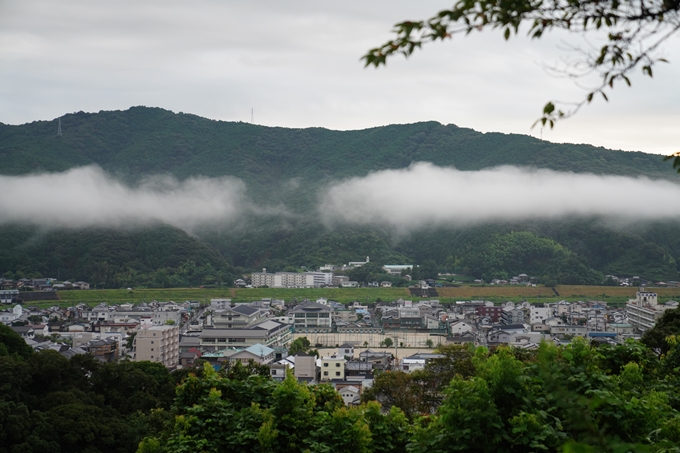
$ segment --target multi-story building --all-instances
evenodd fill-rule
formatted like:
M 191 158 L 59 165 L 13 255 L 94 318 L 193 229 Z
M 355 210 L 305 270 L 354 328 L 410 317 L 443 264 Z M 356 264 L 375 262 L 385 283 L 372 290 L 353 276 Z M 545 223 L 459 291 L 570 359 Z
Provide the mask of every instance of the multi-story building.
M 532 305 L 530 308 L 530 324 L 542 323 L 553 316 L 553 311 L 551 307 L 542 306 L 538 305 Z
M 216 329 L 243 329 L 255 324 L 268 317 L 269 313 L 269 309 L 253 307 L 248 305 L 238 305 L 235 307 L 231 307 L 215 311 L 212 316 L 213 324 Z
M 408 264 L 406 265 L 384 265 L 383 268 L 388 274 L 393 275 L 399 275 L 404 271 L 408 271 L 409 273 L 412 268 L 413 270 L 413 265 Z
M 318 368 L 316 364 L 316 357 L 308 355 L 304 353 L 299 353 L 295 356 L 294 367 L 294 375 L 297 380 L 309 382 L 318 380 Z
M 332 326 L 331 309 L 329 306 L 313 302 L 305 302 L 295 307 L 292 312 L 296 324 L 294 324 L 296 332 L 330 332 Z
M 626 312 L 628 321 L 638 332 L 643 333 L 653 327 L 667 309 L 677 308 L 677 303 L 673 304 L 659 305 L 657 299 L 657 294 L 652 292 L 646 292 L 641 288 L 636 294 L 636 298 L 629 301 L 626 305 Z
M 252 287 L 260 287 L 264 286 L 281 288 L 294 287 L 316 287 L 329 286 L 332 284 L 333 274 L 325 272 L 307 272 L 303 273 L 289 272 L 266 273 L 266 269 L 261 273 L 253 273 L 251 276 Z
M 288 346 L 292 340 L 292 331 L 290 325 L 268 319 L 242 329 L 233 328 L 229 329 L 204 329 L 199 335 L 201 349 L 223 350 L 229 348 L 246 348 L 259 343 L 268 347 L 281 346 Z
M 501 323 L 505 325 L 510 325 L 521 324 L 525 322 L 525 314 L 523 309 L 517 308 L 513 306 L 507 306 L 502 308 L 501 315 Z
M 321 360 L 321 381 L 334 380 L 345 380 L 345 363 L 348 361 L 343 357 L 338 357 L 334 355 L 330 357 L 323 357 Z
M 136 350 L 135 361 L 149 361 L 162 363 L 165 367 L 172 367 L 178 365 L 179 361 L 179 326 L 175 325 L 166 325 L 162 326 L 153 326 L 139 330 L 134 341 Z
M 503 307 L 499 306 L 495 306 L 492 304 L 488 305 L 476 306 L 475 309 L 476 315 L 482 317 L 488 317 L 493 324 L 501 322 Z
M 251 276 L 251 285 L 254 287 L 261 287 L 265 286 L 270 287 L 274 287 L 275 281 L 275 274 L 266 272 L 266 268 L 263 268 L 262 273 L 253 273 Z

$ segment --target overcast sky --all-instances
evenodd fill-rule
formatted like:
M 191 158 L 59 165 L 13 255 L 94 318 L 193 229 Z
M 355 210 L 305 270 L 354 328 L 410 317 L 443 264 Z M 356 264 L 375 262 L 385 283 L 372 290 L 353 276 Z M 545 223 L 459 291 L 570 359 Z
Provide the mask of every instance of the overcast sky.
M 561 36 L 549 36 L 535 42 L 522 37 L 505 43 L 499 33 L 478 34 L 431 45 L 407 60 L 397 56 L 383 69 L 364 68 L 359 59 L 368 49 L 389 40 L 392 24 L 405 19 L 422 19 L 452 4 L 446 1 L 251 1 L 0 0 L 0 122 L 13 124 L 52 119 L 69 112 L 125 109 L 137 105 L 155 106 L 227 121 L 250 121 L 252 107 L 256 124 L 299 128 L 317 126 L 342 130 L 430 120 L 486 131 L 541 135 L 540 128 L 530 129 L 548 99 L 579 100 L 585 94 L 570 81 L 549 76 L 542 67 L 569 55 L 559 50 Z M 558 125 L 554 131 L 543 130 L 543 138 L 557 142 L 589 143 L 614 149 L 669 153 L 680 149 L 680 40 L 676 35 L 662 50 L 671 63 L 656 68 L 654 80 L 635 75 L 632 88 L 620 87 L 611 94 L 609 103 L 598 100 L 575 117 Z

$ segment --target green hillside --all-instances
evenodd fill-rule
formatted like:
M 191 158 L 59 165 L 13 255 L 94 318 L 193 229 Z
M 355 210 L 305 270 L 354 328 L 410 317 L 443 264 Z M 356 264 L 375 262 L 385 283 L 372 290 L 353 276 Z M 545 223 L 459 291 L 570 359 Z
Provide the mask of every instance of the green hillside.
M 364 175 L 377 170 L 403 168 L 419 160 L 469 171 L 501 165 L 529 166 L 564 171 L 648 177 L 677 180 L 677 174 L 660 156 L 634 152 L 613 151 L 588 145 L 552 144 L 528 136 L 486 133 L 434 122 L 387 126 L 355 131 L 333 131 L 319 128 L 301 129 L 274 128 L 238 122 L 221 122 L 156 108 L 136 107 L 123 111 L 66 114 L 61 119 L 63 136 L 56 136 L 57 119 L 15 126 L 0 124 L 0 175 L 19 175 L 39 171 L 60 171 L 93 163 L 118 177 L 133 181 L 150 174 L 171 174 L 181 179 L 194 175 L 239 177 L 247 184 L 249 197 L 272 204 L 282 203 L 297 216 L 283 219 L 274 215 L 243 220 L 242 225 L 196 231 L 195 237 L 170 227 L 150 227 L 140 230 L 70 230 L 46 231 L 17 225 L 0 227 L 0 272 L 21 275 L 37 274 L 89 280 L 110 288 L 131 285 L 158 286 L 193 285 L 227 281 L 242 271 L 265 267 L 272 270 L 345 262 L 369 256 L 377 263 L 422 263 L 431 258 L 443 269 L 469 272 L 477 277 L 492 278 L 522 271 L 566 283 L 592 283 L 610 273 L 626 276 L 639 275 L 655 280 L 678 280 L 677 263 L 680 259 L 678 224 L 671 222 L 611 228 L 594 219 L 497 223 L 469 228 L 439 228 L 397 237 L 385 229 L 364 227 L 339 227 L 329 230 L 320 224 L 314 211 L 320 189 L 331 180 Z M 539 250 L 535 256 L 525 251 L 527 243 L 517 243 L 509 233 L 523 231 L 530 235 L 523 237 Z M 503 250 L 502 256 L 495 256 L 493 249 Z

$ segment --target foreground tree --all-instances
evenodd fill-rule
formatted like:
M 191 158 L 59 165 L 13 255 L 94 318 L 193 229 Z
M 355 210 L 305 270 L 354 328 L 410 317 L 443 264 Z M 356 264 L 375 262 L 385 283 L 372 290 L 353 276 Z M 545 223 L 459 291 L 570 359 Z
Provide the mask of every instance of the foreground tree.
M 451 38 L 455 35 L 490 29 L 499 30 L 507 40 L 524 25 L 530 37 L 539 38 L 547 32 L 557 29 L 588 36 L 604 42 L 599 48 L 573 47 L 580 57 L 560 70 L 571 77 L 581 77 L 594 73 L 599 74 L 599 83 L 591 89 L 582 100 L 566 111 L 556 109 L 555 102 L 547 102 L 538 121 L 553 127 L 555 121 L 571 116 L 584 105 L 591 102 L 596 94 L 607 100 L 606 92 L 621 82 L 630 85 L 629 74 L 638 67 L 644 75 L 652 77 L 654 65 L 665 60 L 656 54 L 659 46 L 680 29 L 680 2 L 676 0 L 522 0 L 515 1 L 497 0 L 459 0 L 451 9 L 443 10 L 426 20 L 418 21 L 405 21 L 395 25 L 396 37 L 382 45 L 370 50 L 363 58 L 366 65 L 379 66 L 386 63 L 387 58 L 395 54 L 409 55 L 426 43 Z M 675 166 L 680 165 L 680 157 L 675 157 Z

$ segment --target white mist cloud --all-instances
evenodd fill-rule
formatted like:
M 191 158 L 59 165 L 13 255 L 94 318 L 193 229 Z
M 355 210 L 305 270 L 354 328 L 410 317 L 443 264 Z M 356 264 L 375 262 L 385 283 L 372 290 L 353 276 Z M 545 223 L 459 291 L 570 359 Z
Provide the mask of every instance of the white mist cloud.
M 154 222 L 163 222 L 189 231 L 198 225 L 235 220 L 247 210 L 252 210 L 245 198 L 245 184 L 238 179 L 226 177 L 220 178 L 193 177 L 182 181 L 166 176 L 150 177 L 133 186 L 127 185 L 115 179 L 96 166 L 86 166 L 59 173 L 46 173 L 17 176 L 0 176 L 2 191 L 0 198 L 0 224 L 16 222 L 33 224 L 45 227 L 58 227 L 77 228 L 94 226 L 115 227 L 136 226 Z
M 375 224 L 393 227 L 396 231 L 404 232 L 427 226 L 461 226 L 498 220 L 549 219 L 571 216 L 599 216 L 618 221 L 660 220 L 680 217 L 680 185 L 673 182 L 640 178 L 567 173 L 507 166 L 477 171 L 462 171 L 449 167 L 438 167 L 429 163 L 416 163 L 405 169 L 380 171 L 329 185 L 321 198 L 319 209 L 325 223 Z

